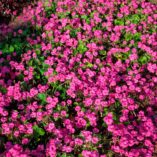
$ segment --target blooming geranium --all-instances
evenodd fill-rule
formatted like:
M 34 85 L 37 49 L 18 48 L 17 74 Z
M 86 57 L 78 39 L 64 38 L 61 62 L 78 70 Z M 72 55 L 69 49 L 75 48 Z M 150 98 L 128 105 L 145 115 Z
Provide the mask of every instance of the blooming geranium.
M 4 156 L 27 157 L 32 156 L 45 157 L 70 156 L 97 157 L 118 156 L 131 157 L 156 156 L 157 127 L 156 126 L 157 82 L 156 23 L 156 15 L 157 5 L 144 0 L 140 1 L 134 0 L 130 1 L 126 0 L 112 0 L 108 1 L 102 0 L 81 0 L 77 1 L 73 0 L 40 0 L 33 6 L 29 6 L 23 9 L 23 13 L 15 18 L 27 24 L 20 27 L 15 30 L 11 27 L 4 25 L 0 26 L 0 33 L 7 37 L 0 42 L 0 134 L 0 152 Z
M 113 122 L 113 117 L 112 113 L 108 113 L 107 116 L 105 116 L 103 120 L 104 120 L 104 121 L 107 125 L 111 125 Z

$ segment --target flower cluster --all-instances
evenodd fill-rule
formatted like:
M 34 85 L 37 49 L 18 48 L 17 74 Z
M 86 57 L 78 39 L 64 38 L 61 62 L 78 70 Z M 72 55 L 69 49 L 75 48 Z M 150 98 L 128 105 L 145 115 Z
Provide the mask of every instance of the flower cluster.
M 76 0 L 49 0 L 47 1 L 39 1 L 35 7 L 28 7 L 23 10 L 23 15 L 19 17 L 22 21 L 27 22 L 27 27 L 23 27 L 9 35 L 7 39 L 4 43 L 0 44 L 0 127 L 0 153 L 4 153 L 6 157 L 29 157 L 33 156 L 40 157 L 73 157 L 77 156 L 82 157 L 106 157 L 115 156 L 138 157 L 151 157 L 156 153 L 155 149 L 157 138 L 157 72 L 157 35 L 156 31 L 157 21 L 157 5 L 143 0 L 139 1 L 135 0 L 130 1 L 126 0 Z
M 32 1 L 30 0 L 26 0 L 28 1 L 24 0 L 19 1 L 17 0 L 12 1 L 14 0 L 1 0 L 0 3 L 0 16 L 8 17 L 9 16 L 13 16 L 17 15 L 17 12 L 18 14 L 21 10 L 23 6 L 23 4 L 25 5 L 27 3 Z

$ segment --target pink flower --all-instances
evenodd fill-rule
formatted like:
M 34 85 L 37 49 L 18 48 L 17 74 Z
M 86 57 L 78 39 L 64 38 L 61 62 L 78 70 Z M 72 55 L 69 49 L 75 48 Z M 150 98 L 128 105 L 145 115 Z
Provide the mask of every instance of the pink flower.
M 73 150 L 72 147 L 68 146 L 63 146 L 62 151 L 66 152 L 67 153 L 73 152 L 71 151 Z
M 22 140 L 22 144 L 26 145 L 27 143 L 28 145 L 29 139 L 27 138 L 23 138 Z
M 33 87 L 30 91 L 30 97 L 33 97 L 37 95 L 38 94 L 38 90 L 34 88 Z
M 99 140 L 97 137 L 93 137 L 92 139 L 92 143 L 95 144 L 97 144 Z
M 102 91 L 103 96 L 107 96 L 109 94 L 109 90 L 107 88 Z
M 52 132 L 52 131 L 55 127 L 54 123 L 50 122 L 52 123 L 49 123 L 46 129 L 48 132 Z
M 86 98 L 84 102 L 86 107 L 91 106 L 93 102 L 92 99 L 88 98 L 87 99 Z
M 113 122 L 113 117 L 112 113 L 108 113 L 107 116 L 105 116 L 103 120 L 104 120 L 104 121 L 107 125 L 111 125 Z
M 83 144 L 83 140 L 78 138 L 76 138 L 75 141 L 75 145 L 81 146 Z
M 155 72 L 157 68 L 156 64 L 154 64 L 148 63 L 147 69 L 152 73 L 154 73 Z

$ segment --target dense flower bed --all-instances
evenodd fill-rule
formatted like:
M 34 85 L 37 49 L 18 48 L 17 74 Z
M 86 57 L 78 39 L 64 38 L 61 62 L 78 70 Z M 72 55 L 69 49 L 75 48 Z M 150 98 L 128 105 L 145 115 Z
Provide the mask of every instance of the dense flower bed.
M 0 16 L 5 16 L 5 17 L 18 14 L 19 12 L 20 10 L 21 12 L 22 6 L 24 6 L 26 3 L 33 2 L 32 0 L 1 0 L 0 3 Z
M 23 11 L 23 16 L 18 18 L 28 24 L 20 28 L 9 34 L 0 44 L 0 142 L 0 152 L 7 157 L 77 157 L 116 157 L 120 156 L 133 157 L 152 157 L 155 152 L 155 146 L 157 139 L 157 35 L 156 31 L 157 27 L 157 5 L 143 0 L 109 0 L 65 0 L 47 1 L 39 1 L 35 8 L 29 7 Z

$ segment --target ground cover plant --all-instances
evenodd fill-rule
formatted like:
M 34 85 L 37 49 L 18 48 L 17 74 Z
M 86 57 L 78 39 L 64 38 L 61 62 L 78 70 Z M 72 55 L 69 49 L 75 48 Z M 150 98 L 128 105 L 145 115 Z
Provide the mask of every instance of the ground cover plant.
M 2 31 L 4 38 L 0 43 L 0 150 L 1 156 L 8 157 L 119 157 L 153 157 L 157 156 L 156 152 L 157 140 L 157 4 L 144 0 L 80 0 L 49 0 L 45 1 L 40 1 L 33 7 L 29 6 L 23 10 L 23 14 L 17 17 L 26 24 L 15 29 L 4 26 L 0 27 Z
M 21 10 L 22 8 L 23 5 L 24 7 L 27 3 L 31 2 L 35 2 L 32 0 L 1 0 L 0 3 L 0 16 L 9 16 L 18 14 Z

